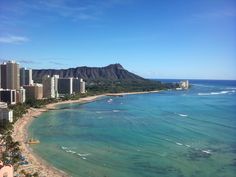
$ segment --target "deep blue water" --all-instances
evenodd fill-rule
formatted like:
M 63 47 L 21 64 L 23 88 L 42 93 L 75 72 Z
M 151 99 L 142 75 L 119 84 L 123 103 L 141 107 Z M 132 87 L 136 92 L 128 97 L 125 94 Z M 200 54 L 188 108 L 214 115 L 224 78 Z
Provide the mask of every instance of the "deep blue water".
M 236 173 L 236 92 L 236 81 L 223 81 L 191 80 L 192 88 L 186 91 L 164 91 L 159 93 L 136 95 L 131 95 L 120 97 L 106 97 L 91 103 L 83 104 L 69 104 L 60 106 L 61 110 L 47 112 L 43 114 L 33 122 L 29 129 L 30 135 L 37 138 L 42 142 L 36 146 L 32 146 L 34 151 L 51 164 L 73 176 L 90 177 L 188 177 L 233 177 Z

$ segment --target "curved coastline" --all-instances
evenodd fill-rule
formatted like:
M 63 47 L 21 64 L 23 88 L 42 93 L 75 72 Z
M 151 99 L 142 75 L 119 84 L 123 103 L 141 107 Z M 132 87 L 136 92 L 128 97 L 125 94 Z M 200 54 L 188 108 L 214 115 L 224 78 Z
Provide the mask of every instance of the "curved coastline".
M 14 130 L 12 134 L 12 136 L 14 140 L 19 142 L 20 143 L 20 147 L 22 154 L 27 160 L 29 163 L 29 165 L 20 165 L 17 171 L 18 173 L 22 170 L 24 170 L 31 173 L 35 173 L 36 172 L 41 176 L 52 177 L 50 176 L 57 177 L 65 177 L 69 176 L 69 175 L 62 171 L 56 168 L 47 162 L 38 155 L 35 153 L 33 151 L 28 143 L 26 143 L 28 138 L 28 128 L 32 122 L 34 118 L 40 115 L 44 112 L 49 111 L 55 109 L 56 106 L 61 104 L 78 103 L 85 103 L 95 101 L 100 98 L 107 96 L 120 96 L 133 94 L 137 94 L 156 93 L 160 91 L 149 91 L 145 92 L 139 92 L 117 93 L 110 93 L 82 98 L 75 100 L 62 101 L 57 103 L 48 104 L 45 108 L 36 109 L 34 108 L 30 108 L 27 113 L 14 124 Z

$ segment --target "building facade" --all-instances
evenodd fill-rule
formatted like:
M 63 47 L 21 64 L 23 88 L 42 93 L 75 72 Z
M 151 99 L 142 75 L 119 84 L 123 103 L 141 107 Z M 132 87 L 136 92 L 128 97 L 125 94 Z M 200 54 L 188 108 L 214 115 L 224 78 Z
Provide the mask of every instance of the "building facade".
M 55 97 L 58 98 L 59 97 L 58 88 L 58 83 L 59 75 L 53 75 L 54 83 Z
M 20 89 L 20 75 L 19 64 L 14 61 L 10 61 L 6 63 L 6 89 L 13 89 L 17 90 Z
M 0 69 L 1 67 L 1 85 L 0 83 L 1 87 L 0 88 L 6 89 L 7 87 L 7 83 L 6 85 L 7 81 L 6 82 L 7 78 L 7 73 L 6 68 L 6 64 L 4 61 L 3 65 L 2 63 Z
M 73 92 L 76 93 L 80 93 L 80 79 L 77 78 L 73 78 Z
M 82 77 L 80 80 L 80 93 L 86 93 L 85 81 L 83 81 Z
M 32 85 L 27 85 L 23 87 L 25 89 L 26 99 L 26 100 L 29 99 L 42 99 L 43 97 L 43 86 L 44 85 L 35 83 Z
M 63 95 L 66 94 L 72 94 L 73 92 L 73 78 L 69 77 L 70 78 L 59 78 L 58 81 L 58 93 Z
M 189 87 L 189 81 L 187 80 L 183 81 L 181 81 L 179 85 L 180 85 L 180 88 L 184 89 L 188 89 Z
M 47 75 L 42 78 L 43 90 L 43 97 L 46 98 L 55 98 L 55 81 L 54 77 L 49 77 L 51 76 Z
M 16 90 L 16 102 L 19 103 L 24 103 L 26 99 L 26 93 L 24 88 L 22 87 L 18 90 Z
M 0 101 L 3 102 L 7 103 L 11 105 L 16 104 L 16 90 L 5 89 L 1 89 L 0 92 Z
M 20 68 L 20 86 L 28 85 L 32 85 L 33 84 L 32 73 L 32 69 Z

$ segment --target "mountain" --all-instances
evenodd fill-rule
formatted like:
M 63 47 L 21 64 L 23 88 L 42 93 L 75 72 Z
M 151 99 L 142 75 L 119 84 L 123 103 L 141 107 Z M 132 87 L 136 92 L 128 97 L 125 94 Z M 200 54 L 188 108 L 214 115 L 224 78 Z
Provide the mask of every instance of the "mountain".
M 65 69 L 41 69 L 33 70 L 33 80 L 40 83 L 44 75 L 48 75 L 52 76 L 54 75 L 58 75 L 63 78 L 68 77 L 74 77 L 83 78 L 86 82 L 86 88 L 89 93 L 101 94 L 102 93 L 116 93 L 136 91 L 146 91 L 159 90 L 176 88 L 177 86 L 171 83 L 161 83 L 160 81 L 145 79 L 123 68 L 123 66 L 119 64 L 112 64 L 105 67 L 85 67 L 87 66 Z
M 41 80 L 41 78 L 45 75 L 50 75 L 50 76 L 54 75 L 58 75 L 61 77 L 75 77 L 82 78 L 87 81 L 98 80 L 115 80 L 113 81 L 122 80 L 142 81 L 146 80 L 145 79 L 124 69 L 122 65 L 118 64 L 112 64 L 105 67 L 85 67 L 87 66 L 73 68 L 65 69 L 34 69 L 33 72 L 33 79 L 37 81 L 37 80 Z

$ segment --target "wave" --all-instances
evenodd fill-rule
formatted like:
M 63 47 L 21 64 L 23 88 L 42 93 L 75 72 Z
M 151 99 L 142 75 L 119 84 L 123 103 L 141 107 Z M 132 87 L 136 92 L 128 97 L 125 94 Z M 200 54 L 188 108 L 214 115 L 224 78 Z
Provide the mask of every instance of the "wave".
M 83 157 L 89 156 L 91 154 L 87 153 L 83 154 L 77 153 L 78 156 Z
M 236 87 L 227 87 L 224 89 L 235 90 L 236 88 Z
M 191 147 L 191 146 L 187 144 L 184 145 L 189 148 Z
M 230 94 L 235 93 L 235 90 L 232 90 L 228 91 L 224 91 L 216 92 L 202 93 L 198 93 L 199 96 L 203 96 L 216 95 L 226 94 Z
M 113 112 L 121 112 L 118 110 L 113 110 Z
M 211 150 L 203 150 L 201 151 L 207 154 L 211 154 Z
M 61 146 L 61 149 L 66 152 L 71 154 L 75 154 L 85 160 L 87 155 L 88 156 L 91 154 L 89 153 L 77 153 L 77 152 L 72 150 L 68 147 L 64 146 Z
M 188 117 L 188 115 L 186 114 L 178 114 L 179 116 L 184 117 Z
M 182 146 L 184 144 L 177 142 L 175 142 L 177 145 Z

